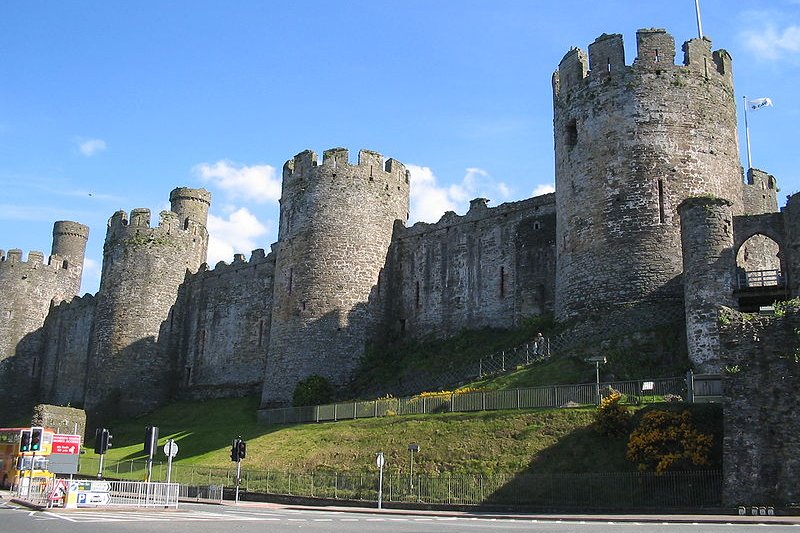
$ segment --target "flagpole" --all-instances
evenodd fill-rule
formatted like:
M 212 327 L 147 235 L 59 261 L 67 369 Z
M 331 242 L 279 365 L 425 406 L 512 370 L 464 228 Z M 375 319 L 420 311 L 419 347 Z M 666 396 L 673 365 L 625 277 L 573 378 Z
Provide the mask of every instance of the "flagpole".
M 746 148 L 747 156 L 748 172 L 752 167 L 751 154 L 750 137 L 750 133 L 748 121 L 747 101 L 747 97 L 743 95 L 744 116 L 746 139 Z
M 695 0 L 696 15 L 698 34 L 699 39 L 703 39 L 703 35 L 700 10 L 699 1 L 700 0 Z

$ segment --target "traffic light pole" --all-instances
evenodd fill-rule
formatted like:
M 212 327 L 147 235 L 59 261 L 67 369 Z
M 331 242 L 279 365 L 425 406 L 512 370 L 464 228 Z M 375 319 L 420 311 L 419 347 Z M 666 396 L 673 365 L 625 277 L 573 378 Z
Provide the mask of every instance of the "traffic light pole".
M 104 464 L 104 458 L 105 454 L 103 452 L 101 455 L 100 453 L 99 466 L 99 470 L 97 476 L 98 479 L 102 479 L 103 468 Z
M 237 461 L 236 487 L 235 494 L 235 504 L 238 505 L 239 499 L 240 476 L 241 472 L 241 459 Z

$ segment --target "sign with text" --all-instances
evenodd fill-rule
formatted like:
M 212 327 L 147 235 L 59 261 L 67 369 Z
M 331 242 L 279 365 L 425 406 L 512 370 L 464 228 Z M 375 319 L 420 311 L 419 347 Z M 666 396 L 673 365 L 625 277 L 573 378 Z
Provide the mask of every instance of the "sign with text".
M 52 451 L 53 454 L 58 454 L 79 455 L 80 449 L 81 439 L 79 435 L 61 434 L 56 434 L 53 436 Z

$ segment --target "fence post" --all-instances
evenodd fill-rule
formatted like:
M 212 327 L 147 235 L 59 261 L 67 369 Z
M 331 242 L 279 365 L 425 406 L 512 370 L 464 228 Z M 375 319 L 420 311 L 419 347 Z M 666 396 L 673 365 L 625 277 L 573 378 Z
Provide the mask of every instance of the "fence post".
M 334 473 L 335 477 L 334 494 L 334 499 L 338 499 L 338 472 L 336 472 Z
M 520 390 L 518 387 L 516 390 L 516 405 L 517 409 L 520 409 Z
M 526 364 L 527 365 L 531 364 L 530 363 L 529 354 L 529 345 L 527 342 L 525 345 Z
M 501 353 L 501 368 L 504 373 L 505 371 L 505 354 L 503 350 Z
M 337 403 L 334 403 L 334 414 L 333 412 L 334 417 L 334 421 L 337 421 Z
M 377 418 L 378 416 L 378 402 L 377 398 L 374 402 L 374 417 Z
M 479 359 L 479 370 L 478 377 L 479 379 L 482 378 L 482 359 L 483 358 Z

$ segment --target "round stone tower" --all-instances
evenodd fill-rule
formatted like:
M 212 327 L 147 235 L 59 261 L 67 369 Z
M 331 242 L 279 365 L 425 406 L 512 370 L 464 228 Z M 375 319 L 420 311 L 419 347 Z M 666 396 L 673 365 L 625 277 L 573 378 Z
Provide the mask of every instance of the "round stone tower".
M 324 152 L 322 163 L 318 164 L 316 153 L 304 151 L 284 165 L 278 242 L 274 246 L 276 257 L 271 330 L 262 398 L 262 406 L 290 403 L 297 382 L 311 375 L 323 375 L 336 387 L 347 383 L 379 318 L 378 312 L 366 312 L 371 292 L 378 291 L 379 274 L 385 263 L 395 221 L 408 219 L 409 193 L 409 174 L 402 164 L 371 151 L 361 150 L 356 165 L 348 163 L 348 150 L 338 148 Z
M 637 31 L 637 56 L 632 65 L 626 65 L 621 35 L 603 35 L 590 45 L 588 55 L 578 48 L 566 53 L 553 77 L 557 223 L 556 315 L 559 320 L 621 304 L 645 304 L 656 299 L 661 309 L 670 300 L 678 307 L 683 297 L 680 224 L 677 207 L 687 197 L 706 194 L 730 200 L 734 214 L 740 213 L 743 178 L 736 135 L 736 113 L 731 74 L 731 58 L 724 49 L 712 53 L 709 39 L 692 39 L 683 45 L 684 63 L 676 66 L 674 39 L 662 29 L 650 29 Z
M 695 371 L 703 373 L 720 373 L 719 305 L 738 307 L 733 295 L 733 284 L 735 267 L 733 221 L 730 200 L 708 197 L 695 197 L 683 201 L 678 207 L 681 224 L 683 275 L 688 353 Z
M 151 409 L 164 401 L 175 370 L 174 363 L 165 350 L 165 340 L 162 335 L 171 333 L 171 310 L 176 300 L 178 289 L 188 272 L 196 272 L 206 258 L 208 234 L 205 224 L 211 195 L 203 189 L 182 189 L 173 190 L 170 197 L 174 211 L 161 211 L 159 226 L 150 227 L 150 211 L 146 209 L 133 209 L 129 216 L 123 211 L 116 212 L 109 221 L 104 248 L 103 273 L 97 299 L 95 324 L 90 346 L 89 374 L 85 404 L 86 411 L 103 414 L 137 414 Z

